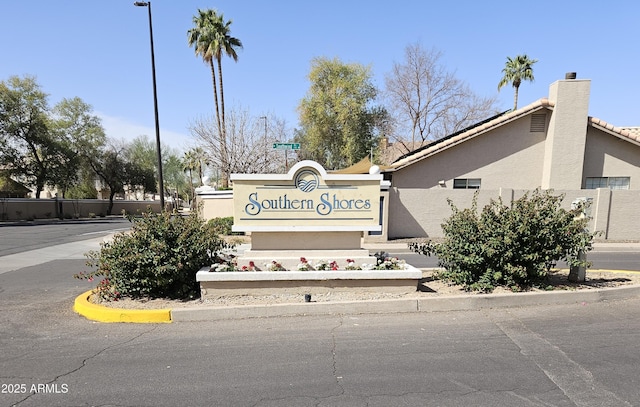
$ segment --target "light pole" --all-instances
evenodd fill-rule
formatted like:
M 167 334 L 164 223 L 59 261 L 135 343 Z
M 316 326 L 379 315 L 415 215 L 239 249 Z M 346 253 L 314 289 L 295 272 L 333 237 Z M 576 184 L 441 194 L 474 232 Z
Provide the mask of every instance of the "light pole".
M 155 70 L 154 47 L 152 25 L 151 2 L 144 2 L 138 1 L 133 4 L 139 7 L 148 7 L 150 41 L 151 55 L 152 75 L 153 85 L 154 105 L 155 121 L 156 143 L 158 167 L 159 192 L 160 196 L 161 211 L 165 211 L 164 200 L 164 188 L 163 179 L 162 160 L 160 136 L 157 96 L 156 79 Z

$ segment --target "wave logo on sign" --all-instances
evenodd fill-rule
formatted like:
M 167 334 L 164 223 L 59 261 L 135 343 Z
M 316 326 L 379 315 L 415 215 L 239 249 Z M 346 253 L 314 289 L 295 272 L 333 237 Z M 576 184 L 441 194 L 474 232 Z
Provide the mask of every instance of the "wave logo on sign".
M 298 189 L 306 193 L 310 192 L 314 190 L 318 187 L 319 183 L 317 175 L 313 172 L 309 170 L 305 170 L 298 173 L 295 180 L 295 184 Z

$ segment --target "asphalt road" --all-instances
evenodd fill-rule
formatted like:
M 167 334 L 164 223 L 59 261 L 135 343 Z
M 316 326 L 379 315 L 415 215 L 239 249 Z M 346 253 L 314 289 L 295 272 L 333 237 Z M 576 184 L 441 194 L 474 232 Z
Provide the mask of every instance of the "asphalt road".
M 129 229 L 131 224 L 128 220 L 120 216 L 102 218 L 75 220 L 44 220 L 29 222 L 0 222 L 0 256 L 18 253 L 66 243 L 85 240 L 95 237 L 105 236 L 108 234 Z
M 71 310 L 74 297 L 92 286 L 71 276 L 84 269 L 84 260 L 59 253 L 62 258 L 0 274 L 0 406 L 409 406 L 640 406 L 640 299 L 596 303 L 460 312 L 270 318 L 212 322 L 161 324 L 105 324 L 88 321 Z
M 595 250 L 588 253 L 586 259 L 592 263 L 591 269 L 618 270 L 623 270 L 640 271 L 640 251 Z M 389 253 L 403 259 L 408 263 L 419 268 L 430 268 L 439 266 L 437 257 L 429 257 L 406 250 L 390 250 Z M 559 261 L 555 266 L 559 268 L 569 268 L 565 262 Z

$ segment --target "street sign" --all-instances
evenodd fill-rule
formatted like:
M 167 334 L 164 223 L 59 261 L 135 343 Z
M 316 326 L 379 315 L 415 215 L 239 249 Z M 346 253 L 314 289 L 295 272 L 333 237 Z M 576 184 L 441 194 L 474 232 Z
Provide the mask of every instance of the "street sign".
M 300 150 L 300 143 L 273 143 L 273 149 L 286 150 Z

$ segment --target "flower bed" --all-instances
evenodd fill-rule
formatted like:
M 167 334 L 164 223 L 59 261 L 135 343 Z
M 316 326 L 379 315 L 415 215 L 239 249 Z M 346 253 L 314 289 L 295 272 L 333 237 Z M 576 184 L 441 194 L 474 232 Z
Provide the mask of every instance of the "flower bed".
M 334 260 L 328 260 L 320 259 L 315 261 L 309 260 L 305 257 L 300 257 L 296 270 L 301 271 L 354 270 L 404 270 L 406 265 L 405 261 L 398 258 L 390 256 L 384 252 L 379 252 L 375 254 L 376 264 L 368 263 L 363 263 L 359 266 L 351 259 L 347 259 L 344 267 Z M 227 257 L 219 257 L 215 263 L 211 265 L 209 272 L 216 272 L 253 271 L 288 271 L 279 261 L 273 260 L 269 263 L 264 263 L 262 267 L 257 266 L 254 261 L 250 261 L 245 265 L 239 266 L 235 257 L 229 256 Z

